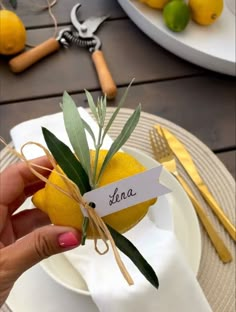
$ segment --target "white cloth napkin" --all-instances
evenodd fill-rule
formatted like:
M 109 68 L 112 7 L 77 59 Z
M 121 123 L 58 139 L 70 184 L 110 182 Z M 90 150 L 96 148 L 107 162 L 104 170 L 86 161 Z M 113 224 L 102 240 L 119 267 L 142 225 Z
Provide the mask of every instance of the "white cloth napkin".
M 121 254 L 122 259 L 126 266 L 134 281 L 134 285 L 129 286 L 121 274 L 110 249 L 109 253 L 102 256 L 98 255 L 94 249 L 94 243 L 91 241 L 87 241 L 85 246 L 73 250 L 66 253 L 67 258 L 83 277 L 87 284 L 93 299 L 101 312 L 152 312 L 156 311 L 163 312 L 203 312 L 211 310 L 193 273 L 186 263 L 178 243 L 175 238 L 173 232 L 158 229 L 146 216 L 137 226 L 129 231 L 125 235 L 138 249 L 145 258 L 154 269 L 159 279 L 160 286 L 158 290 L 150 284 L 133 264 L 125 255 Z
M 212 311 L 194 275 L 182 254 L 181 248 L 172 232 L 159 229 L 146 216 L 139 224 L 125 234 L 128 239 L 135 245 L 154 269 L 158 276 L 160 285 L 158 290 L 153 287 L 143 276 L 133 264 L 125 255 L 120 254 L 129 272 L 134 280 L 134 286 L 128 286 L 118 268 L 111 250 L 106 254 L 102 256 L 98 255 L 94 250 L 94 245 L 92 241 L 87 240 L 86 245 L 75 249 L 65 253 L 65 255 L 70 262 L 80 273 L 86 282 L 92 297 L 101 312 L 153 312 L 157 311 L 162 312 L 203 312 Z M 42 135 L 41 126 L 46 127 L 65 143 L 70 145 L 64 129 L 62 113 L 52 115 L 27 121 L 16 126 L 11 130 L 11 134 L 14 145 L 17 150 L 27 141 L 35 141 L 45 145 Z M 30 159 L 37 157 L 43 152 L 34 146 L 29 146 L 25 151 L 25 155 Z M 79 108 L 81 115 L 96 132 L 97 125 L 83 108 Z M 103 148 L 109 148 L 112 141 L 109 137 L 107 137 Z M 90 139 L 89 144 L 92 149 L 92 143 Z
M 27 142 L 32 141 L 39 143 L 46 147 L 46 144 L 43 137 L 41 128 L 44 127 L 46 128 L 54 134 L 63 142 L 71 148 L 71 145 L 65 130 L 63 118 L 63 113 L 57 113 L 55 114 L 49 115 L 34 119 L 23 122 L 17 125 L 11 129 L 10 134 L 16 150 L 20 151 L 21 147 Z M 27 158 L 32 159 L 44 155 L 44 151 L 35 145 L 27 145 L 24 149 L 24 153 Z M 86 110 L 81 107 L 79 107 L 80 116 L 91 126 L 94 132 L 96 139 L 98 134 L 98 126 Z M 102 147 L 104 149 L 108 149 L 112 143 L 111 137 L 107 136 Z M 90 149 L 94 149 L 93 142 L 91 138 L 87 133 L 88 142 Z

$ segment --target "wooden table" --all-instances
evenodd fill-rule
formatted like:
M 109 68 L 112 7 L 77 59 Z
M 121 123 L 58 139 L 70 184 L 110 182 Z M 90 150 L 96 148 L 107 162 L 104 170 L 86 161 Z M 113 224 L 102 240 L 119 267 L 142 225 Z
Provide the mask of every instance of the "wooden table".
M 118 93 L 116 99 L 109 102 L 109 106 L 116 106 L 125 89 L 132 79 L 135 78 L 126 102 L 125 107 L 135 108 L 138 103 L 142 103 L 142 110 L 169 120 L 188 130 L 206 144 L 222 161 L 235 178 L 236 173 L 235 158 L 236 150 L 235 127 L 236 102 L 235 85 L 235 78 L 215 73 L 189 63 L 172 54 L 154 42 L 138 29 L 122 10 L 116 0 L 80 0 L 82 7 L 80 11 L 81 21 L 92 15 L 99 16 L 109 14 L 110 18 L 101 26 L 97 33 L 102 42 L 102 49 L 110 69 L 118 88 Z M 101 94 L 99 84 L 90 54 L 87 50 L 82 48 L 73 47 L 66 50 L 62 48 L 60 51 L 46 58 L 26 71 L 17 75 L 10 72 L 8 65 L 9 58 L 0 56 L 0 135 L 9 143 L 11 139 L 9 132 L 14 125 L 27 120 L 60 111 L 59 105 L 64 89 L 72 95 L 78 105 L 88 107 L 84 93 L 84 89 L 90 90 L 95 97 Z M 22 19 L 27 29 L 27 41 L 34 44 L 38 44 L 52 36 L 54 32 L 53 23 L 47 11 L 37 11 L 35 4 L 32 0 L 18 0 L 18 8 L 16 12 Z M 70 11 L 77 0 L 59 0 L 53 10 L 60 28 L 70 25 Z M 10 7 L 7 0 L 3 0 L 5 7 Z
M 183 127 L 195 135 L 213 150 L 235 177 L 235 78 L 212 72 L 189 63 L 173 55 L 151 40 L 135 26 L 120 7 L 116 0 L 80 0 L 82 7 L 80 11 L 81 21 L 92 15 L 99 16 L 109 14 L 110 18 L 102 25 L 97 33 L 102 41 L 102 48 L 108 64 L 118 88 L 118 94 L 115 100 L 110 102 L 110 106 L 115 106 L 124 90 L 134 76 L 135 80 L 126 102 L 126 107 L 133 108 L 140 102 L 142 103 L 142 110 L 170 120 Z M 62 49 L 58 52 L 46 58 L 23 73 L 17 75 L 10 72 L 7 57 L 0 56 L 0 135 L 10 142 L 9 130 L 15 125 L 25 120 L 60 111 L 59 104 L 63 91 L 67 90 L 81 106 L 87 106 L 83 89 L 89 89 L 95 97 L 100 94 L 100 88 L 90 54 L 86 49 L 73 47 L 67 50 Z M 38 44 L 52 36 L 54 31 L 53 23 L 47 11 L 37 11 L 34 3 L 30 0 L 18 0 L 18 8 L 16 12 L 22 19 L 27 29 L 28 42 Z M 77 0 L 58 1 L 53 11 L 61 28 L 70 24 L 70 10 Z M 10 8 L 7 0 L 3 3 Z

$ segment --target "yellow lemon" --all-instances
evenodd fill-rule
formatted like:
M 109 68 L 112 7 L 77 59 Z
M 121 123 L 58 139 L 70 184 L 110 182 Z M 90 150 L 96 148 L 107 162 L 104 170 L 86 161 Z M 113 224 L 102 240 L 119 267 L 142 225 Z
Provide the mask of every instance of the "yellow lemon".
M 79 204 L 52 186 L 48 184 L 44 188 L 38 191 L 33 197 L 33 201 L 34 205 L 48 214 L 53 224 L 71 226 L 81 230 L 82 227 L 83 217 Z M 121 152 L 117 152 L 110 161 L 101 178 L 98 187 L 104 186 L 118 180 L 128 177 L 146 170 L 147 169 L 132 156 L 126 153 Z M 156 199 L 153 199 L 146 201 L 103 217 L 104 222 L 108 224 L 119 232 L 122 233 L 133 227 L 136 224 L 145 216 L 148 211 L 148 208 L 155 203 Z M 57 185 L 65 190 L 69 190 L 62 178 L 53 171 L 50 175 L 49 181 Z M 102 150 L 100 152 L 98 164 L 98 170 L 99 170 L 108 151 Z M 91 150 L 91 163 L 93 166 L 95 153 Z M 87 233 L 88 238 L 92 238 L 92 232 L 89 226 Z
M 11 11 L 7 10 L 0 10 L 0 54 L 7 55 L 12 55 L 17 53 L 24 49 L 26 40 L 26 31 L 23 23 L 17 15 Z
M 165 5 L 169 0 L 140 0 L 140 2 L 144 3 L 151 7 L 151 8 L 158 9 L 163 9 L 163 8 Z
M 223 10 L 223 0 L 189 0 L 189 6 L 191 10 L 192 15 L 192 19 L 197 23 L 201 25 L 209 25 L 213 23 L 217 20 L 221 14 Z

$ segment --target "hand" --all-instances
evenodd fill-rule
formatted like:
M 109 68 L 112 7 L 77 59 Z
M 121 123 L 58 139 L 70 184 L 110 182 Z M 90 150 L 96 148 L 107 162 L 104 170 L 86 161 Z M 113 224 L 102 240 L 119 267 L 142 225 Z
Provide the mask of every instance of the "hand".
M 34 176 L 28 168 L 25 163 L 18 163 L 7 168 L 0 176 L 0 307 L 5 301 L 14 283 L 21 274 L 35 264 L 43 259 L 55 254 L 62 252 L 80 245 L 81 235 L 75 229 L 68 227 L 56 226 L 50 225 L 49 217 L 38 209 L 29 209 L 17 213 L 16 211 L 25 200 L 28 197 L 44 186 L 44 183 Z M 49 168 L 51 167 L 49 162 L 45 156 L 34 160 L 34 163 Z M 47 176 L 49 171 L 36 169 L 43 175 Z

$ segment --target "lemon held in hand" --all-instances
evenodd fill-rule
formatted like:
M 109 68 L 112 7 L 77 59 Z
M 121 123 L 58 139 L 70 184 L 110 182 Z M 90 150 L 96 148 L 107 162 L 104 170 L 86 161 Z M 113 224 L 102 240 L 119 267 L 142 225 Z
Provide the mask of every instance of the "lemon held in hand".
M 221 14 L 223 10 L 223 0 L 189 0 L 189 6 L 191 10 L 192 15 L 192 19 L 197 23 L 201 25 L 209 25 L 213 23 L 218 19 Z
M 176 0 L 169 2 L 164 8 L 163 12 L 163 16 L 165 23 L 169 29 L 175 32 L 179 32 L 184 30 L 188 24 L 190 19 L 190 12 L 189 8 L 185 2 L 181 0 Z
M 37 192 L 33 197 L 33 201 L 34 205 L 48 214 L 53 224 L 71 226 L 80 230 L 82 229 L 83 217 L 79 204 L 61 192 L 57 190 L 51 185 L 47 184 L 44 188 Z M 117 152 L 111 159 L 102 176 L 99 183 L 99 187 L 103 186 L 144 171 L 147 169 L 132 156 L 126 153 L 121 152 Z M 136 225 L 146 214 L 148 212 L 148 208 L 155 203 L 156 199 L 152 199 L 139 204 L 138 204 L 103 217 L 104 222 L 108 224 L 120 233 L 124 232 Z M 62 178 L 57 173 L 52 172 L 49 178 L 49 181 L 64 189 L 68 189 Z M 99 171 L 106 155 L 107 151 L 101 149 L 99 156 L 98 167 Z M 91 164 L 93 167 L 95 153 L 91 150 Z M 92 233 L 89 226 L 87 233 L 87 238 L 92 238 Z
M 20 19 L 14 12 L 7 10 L 0 10 L 0 54 L 7 55 L 12 55 L 17 53 L 24 49 L 26 40 L 26 31 L 23 23 Z

